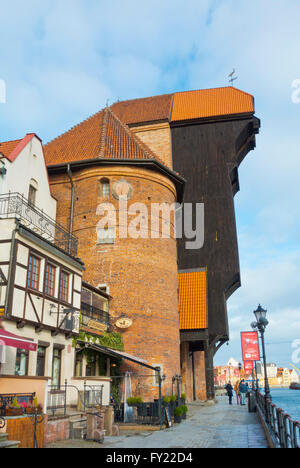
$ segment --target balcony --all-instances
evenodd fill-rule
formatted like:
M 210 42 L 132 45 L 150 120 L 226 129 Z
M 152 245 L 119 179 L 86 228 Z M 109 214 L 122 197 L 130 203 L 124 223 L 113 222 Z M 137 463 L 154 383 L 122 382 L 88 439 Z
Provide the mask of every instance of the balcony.
M 81 325 L 88 328 L 94 328 L 100 331 L 106 331 L 110 325 L 109 318 L 109 313 L 86 303 L 82 302 L 81 305 Z
M 0 195 L 0 219 L 9 219 L 14 218 L 19 220 L 23 225 L 47 240 L 74 257 L 77 257 L 78 244 L 78 240 L 61 226 L 48 216 L 44 212 L 28 202 L 28 200 L 18 193 L 12 193 L 8 194 Z

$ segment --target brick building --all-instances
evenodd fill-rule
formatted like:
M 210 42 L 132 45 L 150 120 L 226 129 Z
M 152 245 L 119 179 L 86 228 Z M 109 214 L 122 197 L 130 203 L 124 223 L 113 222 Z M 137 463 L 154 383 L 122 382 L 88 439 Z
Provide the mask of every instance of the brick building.
M 166 378 L 164 385 L 164 393 L 171 393 L 173 375 L 180 374 L 177 256 L 176 240 L 174 236 L 174 220 L 170 218 L 171 238 L 161 238 L 162 223 L 158 218 L 158 238 L 146 234 L 147 226 L 141 221 L 141 238 L 121 237 L 123 225 L 120 200 L 126 191 L 124 202 L 128 205 L 130 218 L 130 207 L 135 203 L 142 203 L 151 214 L 151 204 L 164 202 L 170 204 L 181 201 L 184 181 L 180 176 L 165 166 L 158 156 L 144 144 L 107 108 L 47 145 L 45 150 L 53 196 L 58 200 L 58 221 L 64 225 L 69 226 L 78 239 L 79 253 L 85 264 L 84 280 L 96 287 L 105 287 L 112 297 L 110 308 L 111 329 L 122 332 L 126 352 L 142 359 L 154 367 L 160 367 Z M 134 377 L 135 393 L 145 396 L 157 394 L 158 388 L 157 375 L 145 376 L 148 372 L 133 364 L 127 364 L 122 368 L 143 377 Z M 99 227 L 100 214 L 99 204 L 108 206 L 110 219 L 106 227 Z M 120 319 L 130 324 L 127 328 L 121 328 Z
M 115 103 L 111 107 L 101 111 L 46 145 L 45 153 L 53 196 L 58 199 L 58 221 L 70 229 L 79 239 L 79 254 L 87 267 L 83 278 L 95 287 L 105 284 L 113 298 L 111 305 L 112 323 L 116 324 L 123 316 L 130 326 L 122 330 L 126 351 L 160 368 L 166 376 L 164 394 L 171 392 L 172 377 L 181 373 L 183 378 L 183 388 L 191 399 L 214 397 L 213 357 L 216 352 L 229 338 L 226 301 L 240 285 L 240 275 L 234 206 L 234 197 L 239 189 L 238 168 L 247 153 L 255 147 L 255 136 L 258 132 L 260 122 L 254 115 L 254 101 L 251 95 L 232 87 L 176 93 Z M 124 190 L 129 202 L 143 203 L 149 212 L 151 203 L 205 203 L 204 245 L 196 250 L 186 249 L 186 239 L 175 240 L 174 234 L 168 239 L 143 238 L 143 232 L 146 228 L 140 215 L 141 235 L 139 239 L 119 238 L 120 218 L 110 220 L 107 229 L 97 227 L 97 206 L 105 201 L 111 203 L 118 214 L 120 195 L 124 196 Z M 137 383 L 142 394 L 152 393 L 157 383 L 154 375 L 151 379 L 138 379 Z M 178 290 L 181 303 L 178 309 Z M 180 328 L 178 310 L 182 318 Z M 132 372 L 139 372 L 134 366 Z M 184 180 L 186 184 L 183 196 Z

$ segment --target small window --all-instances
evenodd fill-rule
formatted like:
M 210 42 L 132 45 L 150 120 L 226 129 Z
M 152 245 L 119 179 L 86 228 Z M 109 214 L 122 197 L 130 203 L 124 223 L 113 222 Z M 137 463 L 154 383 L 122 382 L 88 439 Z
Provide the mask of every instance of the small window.
M 41 377 L 45 375 L 45 370 L 46 352 L 46 348 L 42 346 L 38 346 L 37 355 L 37 359 L 36 376 L 40 376 Z
M 83 358 L 82 353 L 76 353 L 75 362 L 75 375 L 76 377 L 80 377 L 82 376 L 83 362 Z
M 27 286 L 32 289 L 38 290 L 39 289 L 39 285 L 40 265 L 40 259 L 34 255 L 30 254 L 29 258 L 29 262 L 28 277 Z
M 100 195 L 105 198 L 109 197 L 110 193 L 110 184 L 108 179 L 104 179 L 100 181 Z
M 20 376 L 26 376 L 28 373 L 28 363 L 29 353 L 27 350 L 21 349 L 17 349 L 16 359 L 15 368 L 15 375 Z
M 91 377 L 96 376 L 96 354 L 93 352 L 87 356 L 86 373 L 86 375 L 87 377 Z
M 62 301 L 67 303 L 68 302 L 69 290 L 69 276 L 70 276 L 67 272 L 63 271 L 62 270 L 60 276 L 59 295 L 59 299 Z
M 31 206 L 35 206 L 36 202 L 36 198 L 37 188 L 32 185 L 29 186 L 28 201 Z
M 56 267 L 49 263 L 46 265 L 45 276 L 44 292 L 48 295 L 54 297 L 55 289 L 55 281 L 56 271 Z
M 114 243 L 115 235 L 115 228 L 113 227 L 107 227 L 103 228 L 97 229 L 97 244 L 112 244 Z
M 51 383 L 53 387 L 59 388 L 60 384 L 61 364 L 61 350 L 54 347 L 53 352 L 52 371 L 52 381 Z

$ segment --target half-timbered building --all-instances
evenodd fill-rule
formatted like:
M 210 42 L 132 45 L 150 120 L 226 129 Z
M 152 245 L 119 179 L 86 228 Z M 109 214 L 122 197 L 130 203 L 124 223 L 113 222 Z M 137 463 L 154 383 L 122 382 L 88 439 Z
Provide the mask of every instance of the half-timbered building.
M 0 143 L 1 172 L 0 180 L 0 313 L 4 323 L 6 335 L 12 333 L 21 340 L 25 339 L 33 342 L 36 346 L 33 351 L 9 345 L 2 354 L 1 375 L 43 377 L 51 379 L 53 385 L 58 386 L 66 379 L 73 376 L 75 357 L 75 349 L 72 345 L 72 338 L 79 335 L 83 263 L 77 257 L 77 240 L 56 222 L 56 200 L 51 196 L 41 141 L 35 134 L 28 134 L 22 140 Z M 0 345 L 5 346 L 7 340 L 3 336 Z

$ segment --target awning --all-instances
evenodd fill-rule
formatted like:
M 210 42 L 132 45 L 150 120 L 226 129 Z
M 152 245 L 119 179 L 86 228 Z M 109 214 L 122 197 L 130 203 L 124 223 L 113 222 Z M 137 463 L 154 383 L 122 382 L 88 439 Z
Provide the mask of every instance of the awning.
M 4 346 L 3 345 L 12 347 L 17 348 L 24 349 L 30 351 L 37 351 L 37 344 L 32 341 L 34 340 L 32 340 L 15 335 L 5 330 L 1 329 L 0 332 L 0 346 Z
M 158 369 L 157 368 L 150 365 L 144 360 L 140 358 L 133 356 L 121 351 L 117 351 L 110 348 L 105 347 L 101 345 L 91 343 L 83 342 L 81 343 L 86 345 L 85 346 L 89 348 L 107 355 L 113 357 L 121 358 L 133 362 L 142 366 L 156 371 Z

